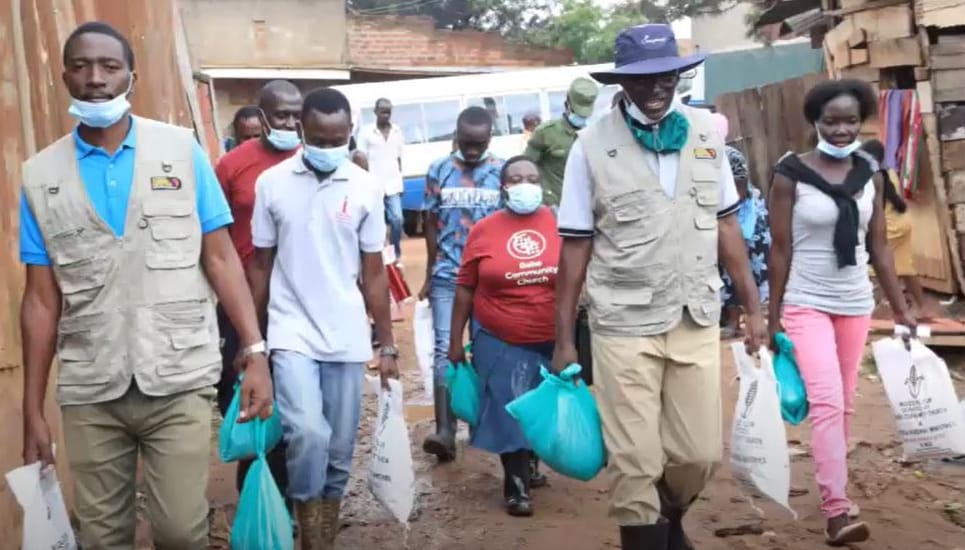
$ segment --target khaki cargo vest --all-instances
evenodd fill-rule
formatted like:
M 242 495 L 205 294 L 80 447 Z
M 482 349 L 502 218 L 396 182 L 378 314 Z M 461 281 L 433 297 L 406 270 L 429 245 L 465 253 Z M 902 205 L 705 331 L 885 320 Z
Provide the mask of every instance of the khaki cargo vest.
M 666 333 L 678 324 L 685 308 L 700 326 L 715 326 L 720 318 L 719 290 L 722 285 L 717 266 L 717 218 L 720 175 L 724 145 L 708 113 L 682 106 L 681 111 L 690 123 L 688 139 L 680 153 L 675 197 L 669 198 L 662 188 L 642 149 L 627 127 L 621 109 L 616 108 L 582 132 L 580 138 L 590 169 L 595 232 L 586 283 L 591 329 L 600 334 L 620 336 L 642 336 Z
M 118 237 L 95 212 L 79 175 L 73 134 L 65 136 L 25 162 L 23 171 L 25 196 L 39 226 L 62 297 L 62 311 L 58 329 L 58 400 L 61 405 L 98 403 L 119 398 L 128 390 L 133 377 L 142 393 L 156 397 L 214 385 L 219 380 L 221 364 L 213 294 L 200 263 L 202 233 L 198 216 L 192 155 L 194 136 L 189 130 L 146 119 L 134 117 L 135 165 L 123 237 Z

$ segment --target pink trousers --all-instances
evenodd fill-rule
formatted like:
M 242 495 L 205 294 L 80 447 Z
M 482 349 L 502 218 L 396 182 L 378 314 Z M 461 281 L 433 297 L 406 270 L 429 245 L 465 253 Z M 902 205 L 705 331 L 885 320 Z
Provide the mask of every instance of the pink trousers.
M 847 457 L 850 417 L 854 414 L 853 404 L 860 364 L 870 325 L 870 316 L 838 316 L 799 306 L 784 306 L 782 320 L 785 331 L 794 346 L 795 358 L 807 392 L 811 430 L 811 451 L 815 465 L 815 478 L 822 498 L 821 511 L 827 519 L 848 512 L 851 505 L 846 493 L 848 478 Z

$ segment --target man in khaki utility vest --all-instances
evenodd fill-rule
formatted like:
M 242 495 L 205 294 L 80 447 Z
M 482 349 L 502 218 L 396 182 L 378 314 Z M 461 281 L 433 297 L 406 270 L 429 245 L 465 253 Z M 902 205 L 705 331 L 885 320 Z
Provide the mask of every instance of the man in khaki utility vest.
M 20 217 L 21 260 L 28 266 L 21 313 L 24 368 L 24 461 L 53 463 L 52 437 L 43 413 L 44 395 L 55 350 L 58 358 L 57 399 L 61 407 L 67 457 L 75 485 L 74 511 L 80 525 L 80 543 L 84 549 L 132 549 L 135 542 L 135 481 L 139 457 L 142 464 L 154 545 L 158 549 L 195 550 L 207 547 L 207 487 L 213 398 L 221 367 L 215 305 L 216 295 L 241 338 L 245 373 L 242 396 L 243 419 L 270 415 L 272 391 L 263 341 L 243 271 L 226 229 L 232 217 L 212 168 L 190 130 L 132 116 L 128 100 L 135 81 L 133 52 L 126 38 L 104 23 L 84 23 L 69 36 L 63 48 L 64 80 L 71 97 L 69 113 L 80 121 L 76 129 L 25 162 Z
M 558 371 L 577 360 L 573 328 L 577 302 L 584 280 L 588 297 L 595 385 L 609 460 L 610 514 L 619 525 L 624 550 L 682 550 L 692 548 L 681 527 L 683 515 L 713 474 L 722 453 L 719 347 L 720 287 L 717 253 L 736 283 L 747 313 L 749 347 L 757 350 L 765 335 L 756 291 L 736 217 L 738 196 L 720 137 L 709 114 L 689 108 L 674 100 L 679 74 L 702 63 L 704 56 L 679 57 L 674 35 L 668 26 L 647 24 L 626 29 L 615 39 L 615 69 L 591 75 L 602 84 L 620 84 L 627 95 L 622 103 L 581 132 L 568 157 L 558 222 L 564 242 L 559 267 L 557 337 L 552 367 Z

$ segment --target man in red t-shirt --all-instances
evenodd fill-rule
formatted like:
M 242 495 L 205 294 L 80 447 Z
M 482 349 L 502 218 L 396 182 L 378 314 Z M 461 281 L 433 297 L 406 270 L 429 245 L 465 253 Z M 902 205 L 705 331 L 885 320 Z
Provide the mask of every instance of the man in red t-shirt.
M 240 259 L 246 268 L 254 253 L 252 242 L 251 227 L 256 181 L 263 172 L 295 154 L 301 142 L 295 126 L 301 114 L 302 96 L 298 88 L 288 81 L 276 80 L 265 85 L 260 92 L 257 103 L 264 130 L 260 138 L 245 141 L 220 158 L 214 170 L 230 207 L 233 219 L 229 232 Z M 223 416 L 226 412 L 234 393 L 234 387 L 237 376 L 233 364 L 239 346 L 236 332 L 219 307 L 218 311 L 222 345 L 223 366 L 221 379 L 218 385 L 218 403 Z M 287 483 L 284 446 L 279 444 L 268 456 L 268 463 L 280 490 L 284 493 Z M 239 491 L 251 461 L 241 461 L 238 468 L 237 487 Z M 266 330 L 266 312 L 258 311 L 264 334 Z

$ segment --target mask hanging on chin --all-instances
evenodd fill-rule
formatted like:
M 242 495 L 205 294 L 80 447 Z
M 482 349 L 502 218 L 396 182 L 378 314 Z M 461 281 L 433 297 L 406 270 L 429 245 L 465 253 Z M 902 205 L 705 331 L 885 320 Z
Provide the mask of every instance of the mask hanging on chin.
M 271 145 L 276 149 L 280 151 L 291 151 L 295 149 L 301 144 L 301 140 L 297 132 L 293 130 L 280 130 L 269 127 L 266 134 L 266 138 Z
M 847 158 L 860 148 L 861 144 L 860 140 L 855 140 L 847 146 L 836 146 L 825 140 L 815 125 L 818 138 L 817 150 L 822 153 L 830 157 L 841 160 Z
M 128 97 L 133 85 L 133 73 L 127 88 L 124 92 L 109 100 L 97 102 L 86 101 L 71 97 L 68 114 L 77 119 L 80 124 L 92 128 L 106 128 L 112 126 L 123 118 L 132 109 Z
M 461 150 L 457 148 L 453 154 L 458 160 L 464 163 L 467 162 Z M 482 153 L 479 158 L 476 164 L 480 163 L 487 159 L 490 155 L 488 149 Z

